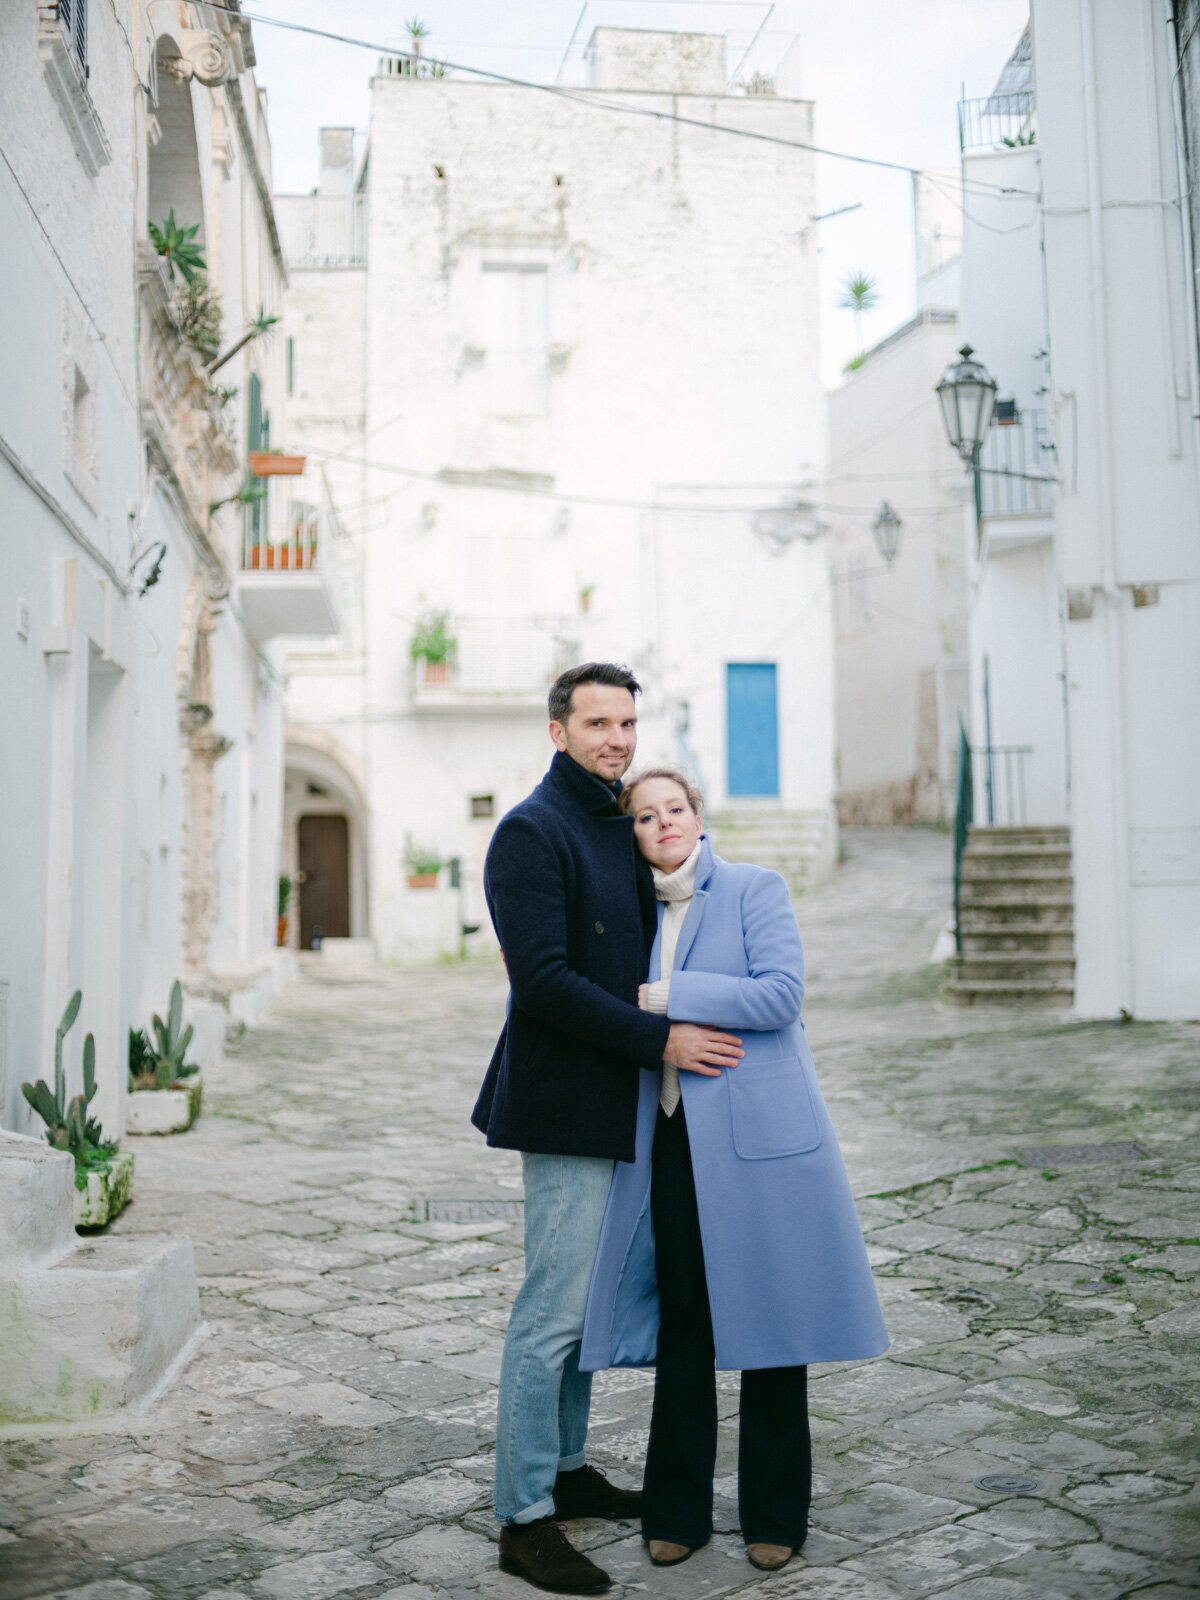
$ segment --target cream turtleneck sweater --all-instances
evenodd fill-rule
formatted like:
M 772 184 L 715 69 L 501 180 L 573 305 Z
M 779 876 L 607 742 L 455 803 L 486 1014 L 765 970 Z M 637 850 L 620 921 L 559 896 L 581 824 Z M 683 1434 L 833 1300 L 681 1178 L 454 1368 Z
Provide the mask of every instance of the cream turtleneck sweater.
M 699 840 L 692 852 L 674 871 L 668 873 L 652 866 L 656 897 L 666 903 L 661 932 L 660 957 L 660 979 L 648 986 L 648 1008 L 652 1013 L 667 1015 L 670 981 L 679 934 L 693 895 L 701 848 Z M 667 1115 L 671 1116 L 679 1103 L 680 1093 L 677 1068 L 664 1062 L 659 1104 Z

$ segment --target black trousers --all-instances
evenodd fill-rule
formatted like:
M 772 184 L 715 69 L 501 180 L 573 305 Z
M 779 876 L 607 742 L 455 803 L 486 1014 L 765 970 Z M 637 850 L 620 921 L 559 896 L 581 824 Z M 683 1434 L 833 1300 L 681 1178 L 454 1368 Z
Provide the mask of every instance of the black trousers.
M 644 1483 L 643 1536 L 698 1547 L 710 1539 L 718 1426 L 713 1335 L 691 1159 L 683 1108 L 680 1104 L 671 1117 L 658 1113 L 653 1149 L 652 1203 L 661 1316 L 652 1419 Z M 807 1408 L 807 1367 L 797 1366 L 744 1371 L 741 1376 L 738 1474 L 740 1523 L 744 1540 L 800 1548 L 806 1536 L 811 1489 L 811 1449 Z

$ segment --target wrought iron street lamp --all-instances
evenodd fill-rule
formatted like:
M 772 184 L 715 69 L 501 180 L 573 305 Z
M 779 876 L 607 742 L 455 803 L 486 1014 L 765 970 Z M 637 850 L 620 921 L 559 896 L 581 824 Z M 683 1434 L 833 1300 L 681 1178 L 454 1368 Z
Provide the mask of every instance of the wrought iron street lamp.
M 946 370 L 936 388 L 945 428 L 950 444 L 969 465 L 976 466 L 978 453 L 990 426 L 996 401 L 997 384 L 982 364 L 974 359 L 972 346 L 963 345 L 959 353 L 960 359 Z
M 888 501 L 884 500 L 874 521 L 872 527 L 877 546 L 884 561 L 889 569 L 898 552 L 902 524 L 902 520 Z

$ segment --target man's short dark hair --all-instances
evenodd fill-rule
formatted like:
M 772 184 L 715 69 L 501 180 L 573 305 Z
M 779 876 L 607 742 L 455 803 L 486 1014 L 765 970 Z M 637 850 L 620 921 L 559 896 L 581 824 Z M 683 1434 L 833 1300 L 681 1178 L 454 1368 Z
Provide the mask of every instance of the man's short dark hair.
M 641 694 L 641 685 L 626 666 L 604 662 L 590 662 L 565 670 L 554 682 L 549 693 L 548 704 L 550 720 L 565 724 L 571 712 L 574 690 L 581 685 L 596 684 L 627 689 L 634 696 Z

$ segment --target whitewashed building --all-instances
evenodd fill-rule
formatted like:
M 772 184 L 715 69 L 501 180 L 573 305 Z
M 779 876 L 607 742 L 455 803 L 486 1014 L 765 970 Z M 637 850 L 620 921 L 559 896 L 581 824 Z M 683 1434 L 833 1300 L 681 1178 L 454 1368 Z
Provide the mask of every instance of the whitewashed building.
M 960 340 L 957 315 L 962 215 L 958 175 L 935 172 L 914 179 L 917 314 L 867 351 L 828 396 L 830 564 L 834 609 L 837 806 L 843 824 L 938 823 L 954 814 L 959 716 L 966 713 L 966 561 L 962 533 L 963 476 L 961 462 L 946 440 L 934 389 Z M 886 506 L 899 520 L 895 554 L 887 560 L 874 528 Z
M 978 519 L 969 518 L 973 597 L 970 630 L 973 743 L 996 751 L 984 774 L 976 767 L 976 817 L 989 822 L 1069 827 L 1068 887 L 1074 899 L 1074 1004 L 1083 1015 L 1164 1018 L 1200 1016 L 1200 975 L 1195 931 L 1200 913 L 1200 501 L 1197 484 L 1197 351 L 1185 155 L 1172 96 L 1180 62 L 1159 7 L 1110 0 L 1034 0 L 1032 26 L 990 97 L 960 107 L 965 207 L 961 331 L 999 383 L 998 415 L 981 452 Z
M 4 629 L 0 633 L 3 735 L 10 824 L 4 834 L 6 896 L 0 927 L 0 1125 L 29 1126 L 19 1082 L 46 1074 L 53 1029 L 73 988 L 84 991 L 79 1031 L 96 1034 L 102 1123 L 113 1134 L 123 1130 L 127 1030 L 163 1010 L 174 977 L 186 979 L 202 1057 L 218 1048 L 229 995 L 255 1006 L 273 983 L 280 817 L 283 671 L 279 629 L 333 625 L 323 581 L 313 572 L 251 573 L 254 538 L 282 537 L 289 510 L 275 483 L 267 503 L 246 507 L 234 499 L 249 479 L 248 448 L 262 447 L 284 397 L 283 338 L 255 337 L 217 370 L 181 324 L 184 284 L 150 242 L 149 224 L 192 226 L 222 312 L 219 352 L 231 349 L 256 315 L 279 313 L 284 269 L 270 201 L 270 147 L 246 23 L 233 16 L 155 1 L 111 7 L 6 8 L 0 23 L 8 69 L 0 119 L 4 346 L 10 378 L 0 395 Z M 283 580 L 309 590 L 307 617 Z
M 487 941 L 481 892 L 481 865 L 495 820 L 537 782 L 548 761 L 545 690 L 558 669 L 589 657 L 626 660 L 645 682 L 640 754 L 692 765 L 724 822 L 725 848 L 751 847 L 734 824 L 752 815 L 763 825 L 753 847 L 774 850 L 799 880 L 832 859 L 832 689 L 825 544 L 814 508 L 823 461 L 810 153 L 715 132 L 706 123 L 810 140 L 812 105 L 767 94 L 729 93 L 723 37 L 599 29 L 591 41 L 592 90 L 566 98 L 513 87 L 415 75 L 403 62 L 384 59 L 373 82 L 370 137 L 356 166 L 348 130 L 325 130 L 319 193 L 277 199 L 290 259 L 286 335 L 292 355 L 291 436 L 325 466 L 341 514 L 349 617 L 339 649 L 293 653 L 288 705 L 288 847 L 301 879 L 298 937 L 372 937 L 385 957 L 407 959 Z M 461 864 L 432 891 L 407 885 L 420 853 Z

